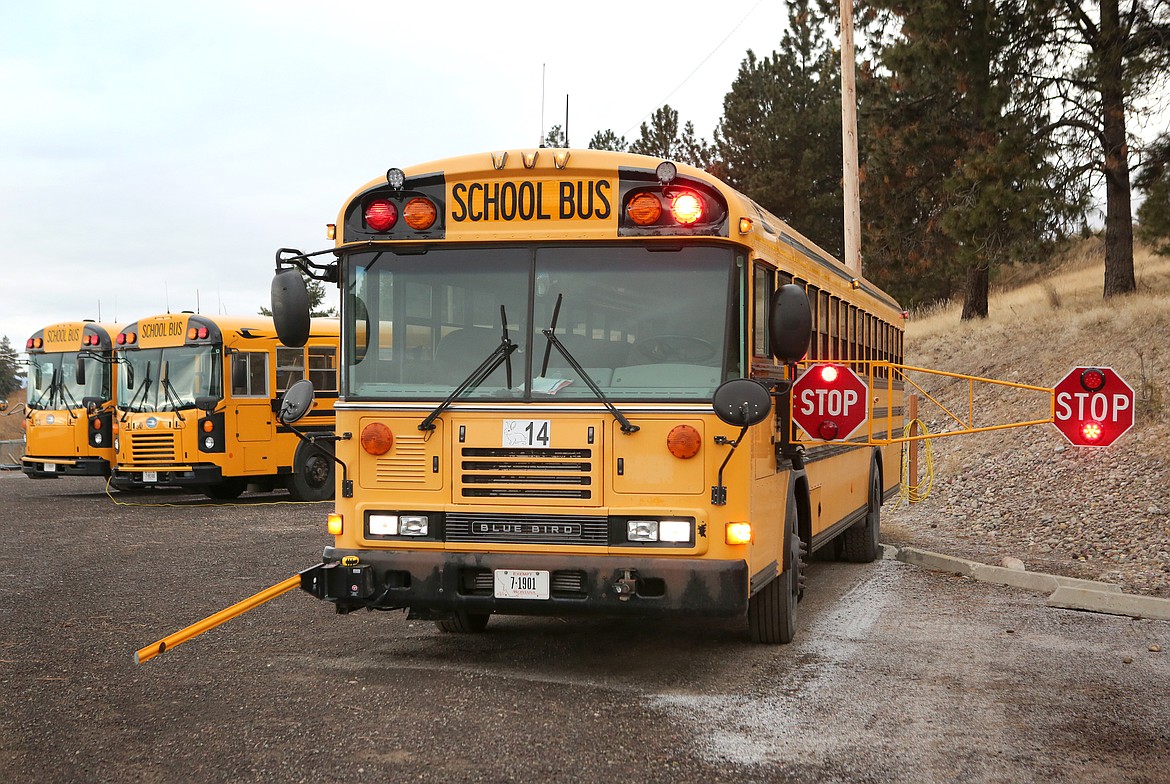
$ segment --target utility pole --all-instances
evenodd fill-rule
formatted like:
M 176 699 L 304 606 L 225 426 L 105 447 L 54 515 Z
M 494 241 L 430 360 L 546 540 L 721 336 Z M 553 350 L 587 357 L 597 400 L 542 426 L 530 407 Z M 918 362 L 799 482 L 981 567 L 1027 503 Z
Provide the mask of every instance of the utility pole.
M 855 60 L 853 36 L 853 0 L 840 0 L 841 46 L 842 139 L 843 159 L 844 227 L 844 262 L 848 271 L 856 277 L 861 277 L 859 179 L 855 69 Z

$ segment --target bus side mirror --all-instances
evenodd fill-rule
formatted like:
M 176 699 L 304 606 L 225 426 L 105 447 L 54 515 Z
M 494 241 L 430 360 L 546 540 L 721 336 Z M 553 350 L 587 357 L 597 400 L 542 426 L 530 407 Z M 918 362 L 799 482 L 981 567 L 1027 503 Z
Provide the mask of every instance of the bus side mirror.
M 772 396 L 764 385 L 755 380 L 740 378 L 726 381 L 716 389 L 712 399 L 712 406 L 719 419 L 728 424 L 740 427 L 748 427 L 764 421 L 771 413 L 772 405 Z
M 281 397 L 278 413 L 278 418 L 281 423 L 287 425 L 292 424 L 303 418 L 313 404 L 314 396 L 314 390 L 311 380 L 301 379 L 292 384 Z
M 310 329 L 310 312 L 308 291 L 304 280 L 296 269 L 285 269 L 276 273 L 271 283 L 271 308 L 277 334 L 282 344 L 291 347 L 303 347 L 308 340 Z
M 75 374 L 75 381 L 80 386 L 84 386 L 86 382 L 85 359 L 79 355 L 77 359 Z
M 786 284 L 777 289 L 772 299 L 769 327 L 770 346 L 773 355 L 785 365 L 793 364 L 803 358 L 808 351 L 812 325 L 811 306 L 806 293 L 801 287 L 794 284 Z
M 204 411 L 209 414 L 213 413 L 218 404 L 220 398 L 213 396 L 196 396 L 194 401 L 196 409 Z

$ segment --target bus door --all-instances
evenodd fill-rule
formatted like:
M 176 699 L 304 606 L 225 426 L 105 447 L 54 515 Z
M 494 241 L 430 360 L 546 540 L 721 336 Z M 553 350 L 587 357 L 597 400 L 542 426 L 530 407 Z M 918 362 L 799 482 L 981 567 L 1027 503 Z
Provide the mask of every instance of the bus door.
M 244 470 L 250 472 L 267 469 L 269 465 L 267 444 L 273 439 L 274 422 L 269 385 L 268 352 L 235 351 L 230 354 L 231 402 L 229 409 L 234 415 L 236 438 L 241 444 L 244 455 Z

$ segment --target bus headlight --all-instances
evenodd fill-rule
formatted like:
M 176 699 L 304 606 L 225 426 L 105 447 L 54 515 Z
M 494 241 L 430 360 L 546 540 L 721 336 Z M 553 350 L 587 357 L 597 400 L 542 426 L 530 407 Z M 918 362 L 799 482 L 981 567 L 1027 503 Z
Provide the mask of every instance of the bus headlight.
M 429 531 L 429 517 L 425 515 L 405 515 L 371 514 L 368 522 L 369 534 L 375 536 L 427 536 Z
M 204 445 L 205 449 L 210 450 L 214 448 L 215 444 L 214 437 L 209 436 L 204 439 Z
M 115 451 L 119 450 L 120 448 L 120 444 L 119 437 L 115 435 L 113 442 L 113 447 Z
M 103 442 L 103 435 L 100 433 L 95 433 L 93 436 L 93 441 L 95 445 L 100 446 Z
M 627 521 L 627 540 L 633 542 L 660 542 L 683 543 L 691 541 L 691 522 L 687 520 L 670 520 L 634 519 Z

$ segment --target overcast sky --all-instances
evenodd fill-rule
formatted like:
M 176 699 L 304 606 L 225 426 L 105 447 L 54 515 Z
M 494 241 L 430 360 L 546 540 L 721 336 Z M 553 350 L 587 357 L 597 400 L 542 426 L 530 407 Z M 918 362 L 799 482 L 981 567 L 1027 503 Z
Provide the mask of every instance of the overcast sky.
M 242 0 L 194 3 L 37 1 L 6 4 L 0 25 L 0 330 L 19 351 L 33 331 L 55 322 L 90 318 L 126 322 L 169 310 L 245 314 L 266 305 L 276 248 L 328 248 L 324 231 L 352 191 L 387 170 L 452 155 L 536 146 L 542 135 L 542 67 L 544 75 L 543 127 L 564 123 L 565 94 L 570 95 L 569 143 L 583 148 L 596 130 L 609 129 L 632 140 L 653 110 L 668 102 L 708 141 L 721 114 L 722 102 L 748 49 L 768 55 L 778 47 L 786 16 L 781 0 L 553 3 L 520 1 L 407 3 L 364 0 Z

